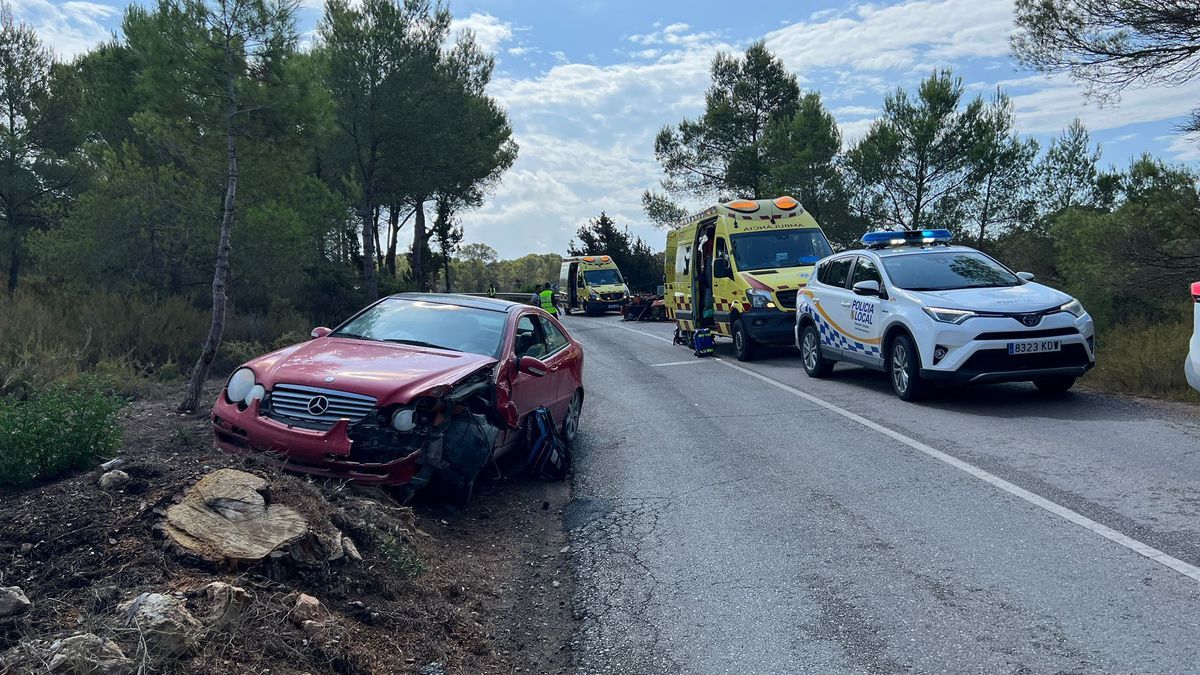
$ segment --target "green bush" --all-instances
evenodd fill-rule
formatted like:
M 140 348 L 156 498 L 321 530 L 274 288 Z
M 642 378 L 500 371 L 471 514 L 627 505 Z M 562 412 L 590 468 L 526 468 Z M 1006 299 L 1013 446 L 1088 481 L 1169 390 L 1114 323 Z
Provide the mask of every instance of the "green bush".
M 1183 370 L 1193 325 L 1191 321 L 1178 320 L 1158 323 L 1136 322 L 1115 325 L 1101 332 L 1097 339 L 1097 367 L 1082 380 L 1086 385 L 1112 392 L 1200 402 L 1200 395 L 1189 387 Z
M 123 403 L 112 393 L 110 384 L 94 379 L 83 379 L 71 386 L 58 385 L 34 397 L 21 400 L 12 397 L 0 399 L 0 485 L 19 486 L 51 479 L 74 470 L 89 466 L 98 458 L 111 455 L 120 445 L 123 436 L 116 416 Z

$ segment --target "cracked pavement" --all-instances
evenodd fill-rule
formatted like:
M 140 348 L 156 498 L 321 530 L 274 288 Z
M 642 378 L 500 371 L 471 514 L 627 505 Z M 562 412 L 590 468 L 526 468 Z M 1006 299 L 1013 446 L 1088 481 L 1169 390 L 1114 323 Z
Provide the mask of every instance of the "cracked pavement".
M 1200 589 L 1195 581 L 885 436 L 718 362 L 649 367 L 689 359 L 690 352 L 645 334 L 670 338 L 672 324 L 620 324 L 616 318 L 567 317 L 567 326 L 585 346 L 587 395 L 571 502 L 565 513 L 580 628 L 572 643 L 580 673 L 1156 673 L 1200 671 Z M 808 380 L 795 353 L 779 349 L 747 368 L 847 409 L 1007 480 L 1193 565 L 1200 563 L 1200 416 L 1194 408 L 1116 398 L 1084 391 L 1061 398 L 1040 397 L 1028 384 L 949 390 L 918 406 L 895 400 L 882 376 L 842 366 L 830 381 Z M 733 360 L 728 341 L 718 341 L 718 357 Z

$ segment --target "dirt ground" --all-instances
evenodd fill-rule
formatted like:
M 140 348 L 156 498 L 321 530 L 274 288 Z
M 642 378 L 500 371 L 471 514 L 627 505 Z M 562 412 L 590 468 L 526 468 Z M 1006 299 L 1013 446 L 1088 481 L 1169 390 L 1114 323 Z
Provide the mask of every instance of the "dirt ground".
M 161 398 L 133 403 L 124 411 L 126 471 L 133 479 L 121 492 L 106 492 L 97 487 L 98 470 L 0 496 L 0 586 L 20 586 L 33 604 L 30 612 L 0 623 L 0 654 L 26 641 L 85 631 L 112 638 L 147 673 L 440 673 L 570 673 L 570 639 L 576 623 L 569 602 L 572 591 L 562 514 L 569 497 L 569 484 L 539 482 L 521 476 L 518 467 L 492 467 L 467 509 L 454 508 L 433 496 L 421 496 L 410 506 L 401 506 L 384 492 L 283 474 L 249 460 L 214 451 L 206 419 L 173 414 L 174 391 Z M 243 569 L 218 569 L 172 552 L 156 531 L 164 510 L 203 475 L 222 466 L 246 470 L 269 478 L 271 501 L 291 505 L 304 514 L 325 517 L 355 541 L 363 556 L 361 563 L 342 560 L 314 567 L 275 561 Z M 177 593 L 198 616 L 203 610 L 197 590 L 213 580 L 244 587 L 253 599 L 237 625 L 204 633 L 192 653 L 171 659 L 153 657 L 131 629 L 123 628 L 116 606 L 145 592 Z M 309 640 L 287 617 L 294 592 L 313 594 L 330 610 L 333 641 Z

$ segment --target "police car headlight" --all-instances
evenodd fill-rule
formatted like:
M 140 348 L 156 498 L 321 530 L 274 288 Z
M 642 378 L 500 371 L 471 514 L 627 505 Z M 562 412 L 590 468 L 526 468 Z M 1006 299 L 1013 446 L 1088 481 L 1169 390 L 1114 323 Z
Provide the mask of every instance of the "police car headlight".
M 1059 309 L 1060 311 L 1069 313 L 1077 318 L 1082 316 L 1085 312 L 1085 311 L 1081 303 L 1077 299 L 1072 299 L 1071 301 L 1062 305 Z
M 922 307 L 924 312 L 936 321 L 954 324 L 960 324 L 977 314 L 967 310 L 945 308 L 927 307 Z
M 769 291 L 756 289 L 751 289 L 746 291 L 747 297 L 750 303 L 753 308 L 773 308 L 775 307 L 771 293 Z

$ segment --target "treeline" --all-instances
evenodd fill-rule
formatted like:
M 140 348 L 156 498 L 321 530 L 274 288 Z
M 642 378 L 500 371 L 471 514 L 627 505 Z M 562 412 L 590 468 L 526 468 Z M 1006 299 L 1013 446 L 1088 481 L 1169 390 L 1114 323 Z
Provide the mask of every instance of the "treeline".
M 518 154 L 505 110 L 484 93 L 493 73 L 493 57 L 482 52 L 469 32 L 450 36 L 451 16 L 442 4 L 423 0 L 329 0 L 312 45 L 302 45 L 292 0 L 164 0 L 149 6 L 131 4 L 125 11 L 119 37 L 67 62 L 57 60 L 32 28 L 15 20 L 8 5 L 0 4 L 0 258 L 8 293 L 0 303 L 0 330 L 16 342 L 0 345 L 0 394 L 17 363 L 32 363 L 31 353 L 71 353 L 83 369 L 111 360 L 149 371 L 204 371 L 215 361 L 222 340 L 268 344 L 282 333 L 337 320 L 383 292 L 433 288 L 463 241 L 458 212 L 478 205 Z M 129 342 L 98 347 L 96 337 L 113 329 L 72 319 L 71 307 L 111 306 L 114 298 L 143 312 L 161 312 L 176 322 L 159 328 L 183 346 L 164 351 L 155 335 L 127 335 Z M 35 337 L 11 326 L 16 318 L 45 331 Z M 53 316 L 69 317 L 61 335 L 50 335 Z M 399 247 L 402 232 L 412 234 L 412 248 Z
M 662 129 L 654 148 L 665 175 L 661 191 L 643 194 L 646 215 L 665 225 L 683 215 L 677 202 L 792 194 L 818 219 L 831 239 L 841 247 L 853 247 L 864 232 L 874 229 L 948 228 L 964 243 L 981 248 L 1014 268 L 1035 273 L 1041 281 L 1063 288 L 1081 299 L 1100 325 L 1101 373 L 1089 379 L 1131 392 L 1185 393 L 1182 365 L 1190 332 L 1188 283 L 1200 279 L 1200 173 L 1144 154 L 1122 167 L 1101 167 L 1101 149 L 1092 143 L 1082 122 L 1075 120 L 1044 148 L 1034 139 L 1017 133 L 1013 105 L 1001 88 L 987 96 L 968 96 L 962 80 L 946 70 L 933 72 L 912 91 L 899 88 L 884 97 L 880 114 L 863 136 L 847 144 L 818 92 L 802 92 L 794 75 L 760 42 L 739 56 L 720 55 L 714 61 L 703 115 Z

